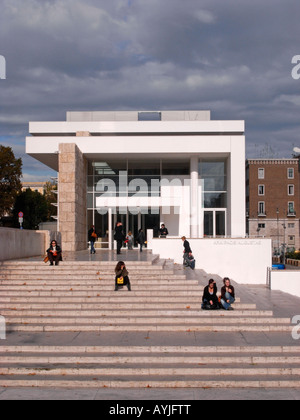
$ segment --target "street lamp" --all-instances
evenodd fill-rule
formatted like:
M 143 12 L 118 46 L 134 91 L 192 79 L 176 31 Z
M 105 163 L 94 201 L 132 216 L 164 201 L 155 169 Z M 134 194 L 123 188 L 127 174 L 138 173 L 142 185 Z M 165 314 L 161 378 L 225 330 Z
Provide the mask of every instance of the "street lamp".
M 280 255 L 279 248 L 280 248 L 279 243 L 280 243 L 279 236 L 279 209 L 278 206 L 276 211 L 277 217 L 277 243 L 278 251 L 278 255 Z

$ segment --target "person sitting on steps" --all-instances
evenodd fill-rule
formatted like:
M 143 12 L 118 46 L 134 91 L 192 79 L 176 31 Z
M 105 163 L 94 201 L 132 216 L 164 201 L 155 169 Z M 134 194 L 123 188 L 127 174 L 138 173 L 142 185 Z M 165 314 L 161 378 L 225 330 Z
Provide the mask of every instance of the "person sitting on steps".
M 235 290 L 233 286 L 231 285 L 230 280 L 227 276 L 223 280 L 224 285 L 221 290 L 221 303 L 224 309 L 227 310 L 233 310 L 232 306 L 231 306 L 235 301 Z
M 57 266 L 59 265 L 59 261 L 62 261 L 62 251 L 60 247 L 59 245 L 58 247 L 57 241 L 53 240 L 50 245 L 50 247 L 47 251 L 47 254 L 50 262 L 50 266 L 53 266 L 54 261 L 55 263 L 56 267 Z
M 122 287 L 126 285 L 128 289 L 128 291 L 131 291 L 131 285 L 130 283 L 128 270 L 127 270 L 124 262 L 120 260 L 115 268 L 115 291 L 118 291 L 119 287 Z

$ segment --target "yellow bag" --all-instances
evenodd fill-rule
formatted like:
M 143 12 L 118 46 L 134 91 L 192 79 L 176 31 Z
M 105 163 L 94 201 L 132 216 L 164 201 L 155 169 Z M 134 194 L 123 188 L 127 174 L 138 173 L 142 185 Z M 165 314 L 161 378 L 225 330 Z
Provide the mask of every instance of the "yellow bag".
M 124 278 L 123 277 L 119 277 L 118 279 L 117 277 L 117 284 L 120 285 L 124 285 Z

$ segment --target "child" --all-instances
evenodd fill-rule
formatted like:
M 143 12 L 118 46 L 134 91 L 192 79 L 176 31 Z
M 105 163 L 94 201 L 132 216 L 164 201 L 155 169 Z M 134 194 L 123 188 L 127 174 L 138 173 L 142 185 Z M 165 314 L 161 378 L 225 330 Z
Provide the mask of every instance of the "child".
M 128 250 L 133 250 L 133 247 L 134 239 L 133 235 L 131 231 L 129 231 L 127 236 L 126 241 L 128 245 Z

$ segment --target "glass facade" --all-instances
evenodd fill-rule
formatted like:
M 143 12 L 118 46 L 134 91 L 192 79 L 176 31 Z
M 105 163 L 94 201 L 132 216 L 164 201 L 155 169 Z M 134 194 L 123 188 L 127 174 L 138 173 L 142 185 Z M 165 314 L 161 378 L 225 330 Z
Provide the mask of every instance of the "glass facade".
M 107 212 L 102 214 L 96 207 L 96 200 L 103 195 L 121 197 L 126 196 L 130 197 L 138 195 L 142 197 L 155 197 L 160 196 L 161 180 L 165 178 L 169 180 L 177 178 L 182 180 L 190 178 L 190 158 L 177 160 L 151 159 L 143 160 L 119 160 L 103 162 L 90 161 L 88 165 L 87 188 L 88 226 L 94 225 L 98 236 L 108 243 L 109 217 Z M 202 206 L 203 220 L 203 232 L 206 237 L 226 236 L 227 196 L 227 159 L 201 159 L 199 161 L 199 179 L 203 186 L 202 195 Z M 124 228 L 124 232 L 132 231 L 136 237 L 138 229 L 142 228 L 145 232 L 149 229 L 154 229 L 154 236 L 158 236 L 158 230 L 160 226 L 160 208 L 154 210 L 145 208 L 136 214 L 122 214 L 118 213 L 112 215 L 112 222 L 113 228 L 117 221 L 122 221 Z
M 109 214 L 100 214 L 96 207 L 96 202 L 97 198 L 103 195 L 120 197 L 125 196 L 129 197 L 134 196 L 138 193 L 140 197 L 156 197 L 160 196 L 160 182 L 162 177 L 179 176 L 188 176 L 190 172 L 190 163 L 188 159 L 177 162 L 160 159 L 146 160 L 125 160 L 119 161 L 102 162 L 88 161 L 87 198 L 88 226 L 94 225 L 99 238 L 103 238 L 103 242 L 108 244 Z M 142 228 L 146 234 L 147 229 L 153 229 L 154 233 L 154 237 L 158 237 L 158 230 L 160 226 L 160 209 L 151 209 L 142 209 L 141 213 L 137 214 L 113 214 L 113 227 L 117 221 L 122 221 L 124 228 L 124 232 L 131 231 L 136 238 L 139 228 Z
M 224 237 L 227 233 L 226 223 L 227 209 L 227 159 L 199 159 L 199 179 L 203 182 L 202 205 L 204 209 L 204 221 L 203 232 L 205 237 Z

